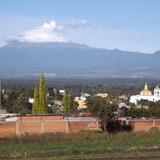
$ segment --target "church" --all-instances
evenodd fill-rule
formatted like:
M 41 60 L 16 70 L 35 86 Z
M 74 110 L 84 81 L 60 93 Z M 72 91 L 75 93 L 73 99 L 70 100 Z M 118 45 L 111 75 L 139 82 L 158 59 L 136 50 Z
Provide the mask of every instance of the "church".
M 130 97 L 130 103 L 132 103 L 136 105 L 137 105 L 139 101 L 144 100 L 146 100 L 154 102 L 160 101 L 160 90 L 159 86 L 156 86 L 155 90 L 154 88 L 154 92 L 152 95 L 152 93 L 148 88 L 148 86 L 146 82 L 144 88 L 142 91 L 141 91 L 139 95 L 134 95 Z

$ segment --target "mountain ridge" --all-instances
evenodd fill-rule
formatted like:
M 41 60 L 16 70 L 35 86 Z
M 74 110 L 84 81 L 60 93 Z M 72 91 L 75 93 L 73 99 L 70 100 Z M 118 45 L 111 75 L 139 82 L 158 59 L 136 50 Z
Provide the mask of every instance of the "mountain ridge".
M 10 42 L 6 45 L 0 48 L 0 57 L 1 55 L 0 64 L 0 73 L 7 73 L 5 74 L 14 73 L 28 73 L 32 74 L 40 72 L 54 73 L 57 75 L 75 76 L 76 75 L 82 76 L 103 77 L 123 77 L 138 78 L 136 77 L 145 78 L 151 77 L 156 78 L 160 78 L 160 72 L 158 69 L 160 65 L 156 57 L 160 55 L 160 51 L 155 52 L 152 54 L 138 52 L 132 51 L 125 51 L 118 49 L 105 49 L 93 48 L 86 45 L 74 43 L 39 43 L 21 42 L 13 41 L 15 42 Z

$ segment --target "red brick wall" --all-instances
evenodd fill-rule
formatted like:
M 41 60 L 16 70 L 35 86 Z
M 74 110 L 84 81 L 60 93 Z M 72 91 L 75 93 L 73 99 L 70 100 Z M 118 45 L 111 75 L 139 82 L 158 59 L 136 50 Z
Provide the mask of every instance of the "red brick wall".
M 73 122 L 69 122 L 68 126 L 69 128 L 69 132 L 78 132 L 84 130 L 93 130 L 98 129 L 97 126 L 97 122 L 95 121 L 77 121 Z
M 21 116 L 17 118 L 19 119 L 17 120 L 24 121 L 28 121 L 41 120 L 60 120 L 64 119 L 63 116 Z
M 14 136 L 16 133 L 16 124 L 14 123 L 0 123 L 0 137 L 9 136 Z
M 46 122 L 44 124 L 44 132 L 65 132 L 65 124 L 64 123 L 60 123 L 56 122 L 58 123 Z
M 96 125 L 98 124 L 96 120 L 78 120 L 69 120 L 67 121 L 62 118 L 64 117 L 58 116 L 33 116 L 31 117 L 21 117 L 17 118 L 20 120 L 18 122 L 14 122 L 0 123 L 0 137 L 11 136 L 16 135 L 16 133 L 19 135 L 26 134 L 24 133 L 33 134 L 38 134 L 48 132 L 67 132 L 65 133 L 72 132 L 78 132 L 82 130 L 96 130 L 98 126 Z M 135 133 L 136 132 L 141 131 L 148 131 L 153 127 L 155 127 L 160 128 L 160 120 L 134 120 L 130 122 L 133 124 Z M 16 129 L 18 125 L 18 130 L 16 130 Z
M 155 128 L 156 126 L 159 130 L 160 128 L 160 120 L 156 120 L 158 121 L 155 121 Z
M 41 123 L 37 122 L 33 122 L 35 123 L 19 123 L 19 135 L 26 134 L 26 133 L 29 134 L 38 134 L 42 133 L 41 130 Z
M 82 130 L 94 130 L 98 128 L 97 125 L 97 121 L 77 121 L 55 120 L 51 120 L 51 118 L 50 118 L 47 120 L 39 120 L 39 118 L 37 117 L 33 117 L 32 120 L 27 117 L 23 118 L 22 116 L 22 122 L 20 119 L 18 122 L 14 122 L 0 123 L 0 137 L 8 136 L 12 135 L 16 135 L 16 134 L 20 135 L 29 134 L 38 134 L 48 132 L 64 132 L 68 133 L 73 132 L 78 132 Z M 17 132 L 16 129 L 16 125 L 17 127 Z
M 153 126 L 153 121 L 151 120 L 136 120 L 132 121 L 132 123 L 134 127 L 134 129 L 132 129 L 136 132 L 141 131 L 149 131 Z

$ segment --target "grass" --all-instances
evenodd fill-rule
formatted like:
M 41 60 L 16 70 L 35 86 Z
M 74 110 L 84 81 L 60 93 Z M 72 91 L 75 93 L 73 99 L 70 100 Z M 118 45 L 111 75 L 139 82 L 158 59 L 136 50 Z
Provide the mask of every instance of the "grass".
M 20 159 L 40 160 L 42 159 L 46 160 L 67 159 L 82 159 L 86 157 L 91 157 L 92 160 L 94 156 L 97 160 L 100 154 L 101 160 L 103 156 L 108 157 L 160 157 L 160 131 L 156 130 L 152 130 L 152 131 L 144 133 L 145 132 L 137 133 L 125 133 L 111 134 L 96 132 L 91 131 L 67 134 L 63 133 L 48 133 L 40 135 L 26 135 L 19 137 L 12 137 L 4 138 L 0 139 L 0 159 L 7 159 L 11 158 Z

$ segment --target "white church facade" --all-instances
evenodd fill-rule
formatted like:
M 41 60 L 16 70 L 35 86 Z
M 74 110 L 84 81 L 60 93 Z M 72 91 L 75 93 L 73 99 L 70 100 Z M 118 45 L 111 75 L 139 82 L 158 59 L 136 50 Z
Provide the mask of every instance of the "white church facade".
M 146 83 L 143 90 L 141 91 L 139 95 L 134 95 L 130 97 L 130 103 L 132 103 L 136 105 L 137 105 L 139 101 L 144 100 L 146 100 L 154 102 L 160 101 L 160 88 L 158 86 L 154 89 L 154 93 L 152 95 L 152 93 L 148 88 L 148 87 L 147 83 Z

